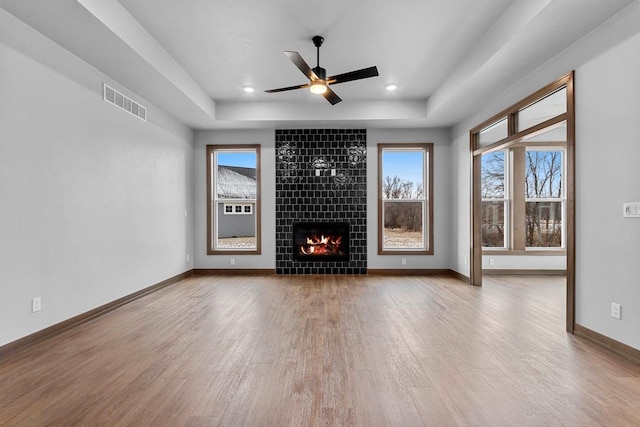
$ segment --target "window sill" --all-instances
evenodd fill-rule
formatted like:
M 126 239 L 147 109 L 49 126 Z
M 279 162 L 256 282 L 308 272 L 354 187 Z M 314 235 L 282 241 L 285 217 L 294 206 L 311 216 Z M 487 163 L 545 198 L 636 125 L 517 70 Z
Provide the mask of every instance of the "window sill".
M 207 255 L 239 255 L 237 256 L 246 255 L 261 255 L 261 250 L 256 250 L 211 250 L 207 251 Z
M 433 250 L 412 250 L 406 249 L 408 250 L 380 250 L 378 251 L 378 255 L 432 255 L 434 254 Z
M 552 250 L 553 249 L 545 250 L 547 249 L 539 250 L 502 250 L 496 249 L 488 250 L 482 249 L 482 255 L 492 255 L 497 256 L 501 255 L 508 256 L 566 256 L 566 249 Z

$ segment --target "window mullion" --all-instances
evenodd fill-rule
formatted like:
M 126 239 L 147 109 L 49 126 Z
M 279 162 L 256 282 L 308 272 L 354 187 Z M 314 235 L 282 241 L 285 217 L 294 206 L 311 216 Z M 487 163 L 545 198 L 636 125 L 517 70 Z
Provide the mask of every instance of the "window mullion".
M 511 242 L 511 249 L 518 251 L 524 250 L 526 245 L 525 224 L 525 147 L 516 147 L 511 149 L 512 159 L 510 163 L 510 191 L 511 199 L 510 220 Z

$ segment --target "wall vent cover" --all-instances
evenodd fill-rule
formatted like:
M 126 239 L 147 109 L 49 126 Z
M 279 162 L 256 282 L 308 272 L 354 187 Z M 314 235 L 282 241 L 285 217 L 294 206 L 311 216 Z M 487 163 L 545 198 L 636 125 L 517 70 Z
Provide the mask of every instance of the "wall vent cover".
M 103 96 L 104 100 L 112 104 L 146 122 L 147 120 L 147 108 L 134 101 L 105 83 L 103 83 Z

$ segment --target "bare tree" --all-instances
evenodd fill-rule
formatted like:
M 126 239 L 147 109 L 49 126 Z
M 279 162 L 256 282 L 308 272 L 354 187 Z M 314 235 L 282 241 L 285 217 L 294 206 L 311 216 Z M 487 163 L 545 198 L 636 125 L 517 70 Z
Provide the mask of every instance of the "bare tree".
M 503 198 L 505 191 L 505 157 L 506 153 L 502 151 L 488 153 L 482 156 L 481 189 L 482 198 Z
M 562 185 L 563 155 L 562 150 L 526 150 L 525 155 L 525 196 L 527 200 L 525 204 L 525 231 L 526 245 L 530 247 L 557 247 L 561 246 L 562 230 L 562 203 L 558 201 L 552 201 L 543 199 L 561 199 L 563 191 Z M 481 188 L 483 200 L 482 211 L 483 246 L 492 247 L 500 247 L 504 245 L 504 219 L 505 211 L 504 207 L 505 191 L 505 160 L 506 152 L 498 151 L 483 155 Z
M 384 223 L 384 228 L 397 228 L 404 229 L 408 231 L 420 231 L 422 228 L 422 206 L 421 202 L 412 203 L 408 202 L 397 203 L 385 202 Z M 399 176 L 387 176 L 383 179 L 382 188 L 383 198 L 387 200 L 402 200 L 423 198 L 424 190 L 421 184 L 416 185 L 410 181 L 403 181 Z
M 562 197 L 562 151 L 539 151 L 531 150 L 526 152 L 525 183 L 525 196 L 529 199 L 558 199 Z M 546 201 L 528 201 L 526 205 L 525 214 L 526 238 L 527 246 L 552 247 L 561 247 L 562 221 L 562 206 L 560 202 Z
M 483 201 L 482 206 L 482 236 L 483 246 L 488 247 L 503 247 L 505 234 L 504 225 L 504 201 L 506 187 L 505 186 L 505 160 L 506 152 L 502 151 L 498 151 L 485 154 L 482 157 L 481 182 L 481 194 L 483 199 L 496 199 L 496 201 Z

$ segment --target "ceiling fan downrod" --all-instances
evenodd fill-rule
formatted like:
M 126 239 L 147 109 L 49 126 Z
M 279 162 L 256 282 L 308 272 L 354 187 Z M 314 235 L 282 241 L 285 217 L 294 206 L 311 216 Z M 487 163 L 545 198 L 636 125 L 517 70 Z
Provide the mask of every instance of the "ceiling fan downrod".
M 322 46 L 324 39 L 322 36 L 320 36 L 317 35 L 313 37 L 312 40 L 314 44 L 317 49 L 317 67 L 319 67 L 319 48 Z

